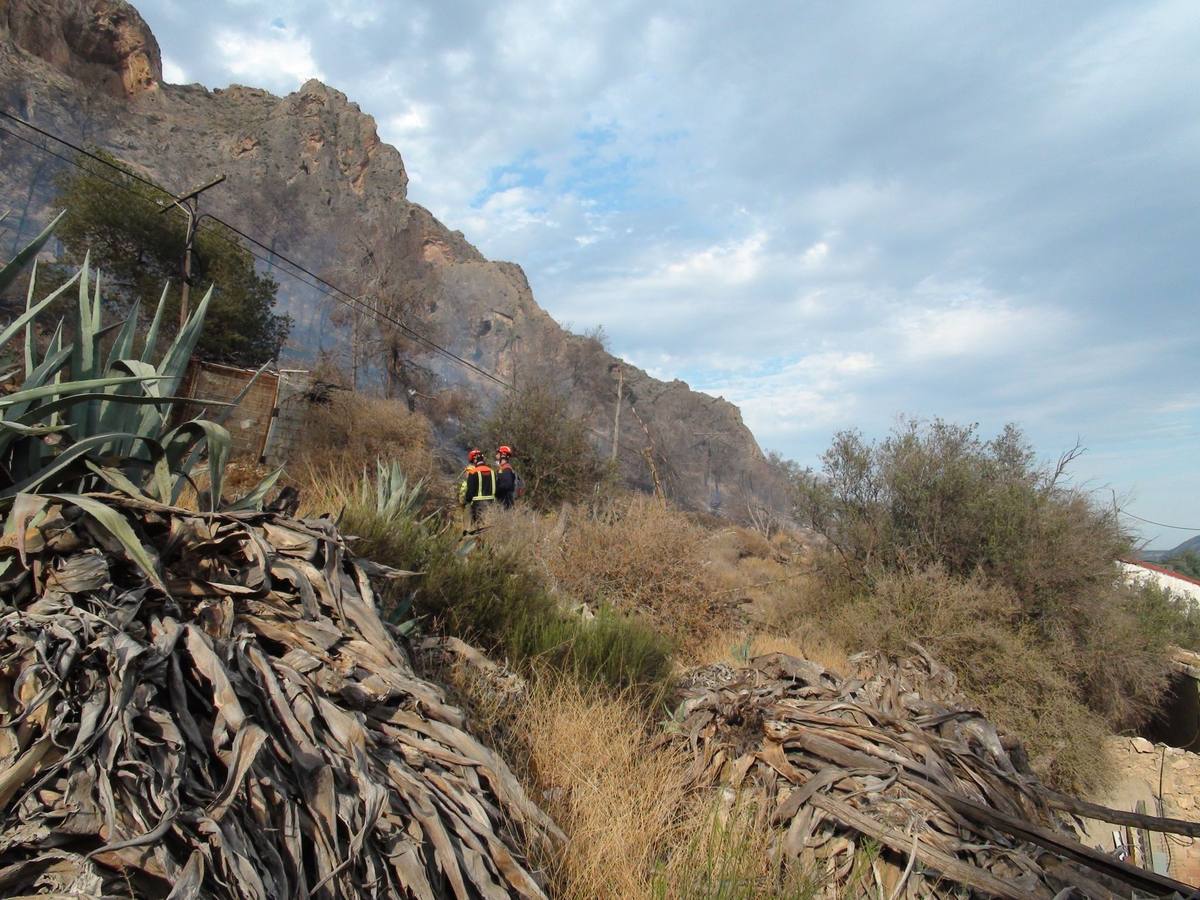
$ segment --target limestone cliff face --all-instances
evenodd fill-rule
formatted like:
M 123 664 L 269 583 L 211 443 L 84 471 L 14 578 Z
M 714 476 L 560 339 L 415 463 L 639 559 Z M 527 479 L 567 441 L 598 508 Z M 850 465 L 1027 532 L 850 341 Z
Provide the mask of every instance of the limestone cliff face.
M 342 93 L 314 80 L 283 99 L 259 89 L 235 85 L 221 90 L 163 84 L 159 46 L 136 9 L 121 0 L 0 0 L 0 102 L 21 116 L 77 142 L 107 149 L 164 185 L 181 190 L 225 173 L 228 182 L 205 196 L 206 207 L 319 273 L 333 269 L 341 236 L 355 223 L 385 217 L 396 225 L 392 254 L 411 261 L 423 280 L 433 332 L 456 353 L 507 380 L 522 366 L 538 366 L 568 384 L 598 431 L 610 434 L 615 395 L 610 356 L 592 342 L 565 332 L 535 301 L 523 272 L 513 263 L 487 261 L 465 238 L 407 199 L 407 177 L 399 151 L 379 139 L 374 120 Z M 655 474 L 681 502 L 702 509 L 717 500 L 726 511 L 741 510 L 769 476 L 760 450 L 731 403 L 691 391 L 681 382 L 663 383 L 627 366 L 619 459 L 629 482 L 650 488 Z M 55 174 L 64 165 L 0 133 L 0 208 L 14 210 L 27 237 L 49 211 Z M 280 276 L 282 305 L 296 318 L 295 349 L 301 360 L 334 340 L 330 304 L 293 279 Z M 496 386 L 446 361 L 431 361 L 445 380 L 465 382 L 484 399 Z
M 138 11 L 120 0 L 4 0 L 0 4 L 0 26 L 17 45 L 74 78 L 93 83 L 114 96 L 131 95 L 156 88 L 162 77 L 160 51 L 156 40 Z

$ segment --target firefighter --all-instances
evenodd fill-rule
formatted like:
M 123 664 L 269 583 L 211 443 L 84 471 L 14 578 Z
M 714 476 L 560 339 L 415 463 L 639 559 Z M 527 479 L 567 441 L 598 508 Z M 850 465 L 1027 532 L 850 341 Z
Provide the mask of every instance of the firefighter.
M 496 497 L 496 473 L 486 464 L 484 455 L 479 449 L 472 449 L 468 455 L 468 465 L 464 470 L 458 493 L 460 506 L 469 509 L 471 526 L 477 525 L 480 516 L 482 504 L 494 501 Z
M 510 462 L 512 451 L 508 445 L 502 445 L 497 448 L 496 455 L 496 499 L 506 508 L 512 508 L 515 499 L 518 494 L 518 488 L 520 481 Z

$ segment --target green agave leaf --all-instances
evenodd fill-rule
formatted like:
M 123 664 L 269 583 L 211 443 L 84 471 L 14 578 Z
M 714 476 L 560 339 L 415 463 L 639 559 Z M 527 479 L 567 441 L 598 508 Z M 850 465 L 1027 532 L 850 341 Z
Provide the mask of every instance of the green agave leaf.
M 25 368 L 26 375 L 32 372 L 36 364 L 36 349 L 33 337 L 32 319 L 25 324 L 24 354 Z M 34 305 L 35 288 L 37 280 L 38 262 L 35 257 L 33 264 L 29 282 L 25 309 L 27 314 Z
M 72 445 L 57 456 L 48 466 L 36 466 L 36 470 L 18 482 L 0 491 L 0 498 L 14 496 L 19 493 L 30 491 L 48 481 L 56 475 L 62 473 L 70 466 L 85 457 L 88 453 L 101 447 L 106 443 L 130 435 L 108 434 L 100 434 L 87 437 Z M 131 435 L 136 439 L 144 441 L 148 444 L 155 444 L 150 439 L 137 435 Z
M 129 557 L 146 575 L 153 585 L 163 592 L 168 593 L 166 587 L 156 569 L 153 559 L 137 537 L 130 525 L 121 513 L 97 499 L 79 494 L 49 494 L 48 496 L 66 504 L 76 506 L 94 519 L 121 543 Z
M 133 384 L 146 380 L 141 376 L 132 377 L 120 376 L 116 377 L 101 378 L 73 381 L 55 385 L 48 385 L 28 390 L 19 391 L 0 398 L 0 409 L 5 409 L 16 404 L 51 396 L 61 393 L 78 394 L 90 392 L 98 389 L 120 384 Z M 97 397 L 104 398 L 106 394 L 98 394 Z M 156 380 L 163 376 L 154 376 Z
M 6 345 L 14 335 L 31 323 L 39 313 L 65 292 L 80 276 L 78 271 L 70 280 L 52 292 L 45 298 L 32 307 L 27 309 L 22 315 L 13 320 L 0 334 L 0 346 Z M 32 339 L 27 337 L 27 342 Z
M 97 269 L 94 286 L 92 309 L 90 316 L 93 329 L 97 337 L 105 332 L 102 327 L 101 292 L 101 286 L 102 274 L 101 270 Z
M 73 375 L 77 378 L 88 377 L 94 367 L 94 363 L 91 352 L 93 345 L 94 329 L 91 322 L 90 285 L 91 281 L 90 250 L 85 253 L 85 258 L 79 274 L 78 287 L 78 301 L 76 307 L 76 333 L 73 345 L 76 353 Z
M 9 431 L 19 436 L 41 436 L 67 430 L 69 426 L 61 424 L 57 425 L 28 425 L 15 421 L 0 420 L 0 430 Z
M 112 402 L 113 395 L 101 392 L 92 392 L 76 395 L 72 395 L 35 407 L 17 420 L 29 424 L 26 420 L 32 417 L 35 421 L 41 418 L 43 413 L 51 413 L 69 408 L 73 402 L 91 402 L 105 400 Z M 163 397 L 148 395 L 120 395 L 119 402 L 132 406 L 167 405 L 189 399 L 177 397 Z M 139 431 L 131 433 L 152 437 L 154 435 Z
M 0 293 L 4 290 L 17 278 L 19 274 L 30 261 L 35 258 L 50 237 L 60 221 L 66 215 L 66 210 L 62 210 L 36 238 L 0 269 Z
M 163 291 L 146 335 L 141 358 L 142 362 L 149 363 L 155 349 L 168 294 L 170 283 L 164 285 Z
M 135 300 L 125 320 L 121 325 L 121 329 L 109 352 L 106 369 L 110 371 L 118 361 L 132 357 L 137 324 L 140 312 L 140 302 Z
M 40 364 L 27 376 L 22 384 L 22 389 L 27 390 L 42 386 L 48 379 L 55 376 L 70 358 L 70 349 L 56 348 L 56 344 L 61 343 L 61 323 L 52 340 L 46 356 Z M 28 403 L 18 403 L 11 406 L 4 412 L 8 419 L 19 419 L 24 416 L 31 403 L 35 400 Z
M 149 500 L 142 490 L 129 479 L 119 470 L 112 467 L 100 466 L 89 460 L 85 463 L 89 469 L 119 492 L 124 493 L 136 499 Z
M 267 495 L 278 481 L 283 471 L 283 467 L 281 466 L 266 476 L 249 492 L 231 504 L 223 508 L 227 511 L 260 510 Z
M 193 420 L 176 427 L 162 442 L 167 454 L 167 459 L 173 471 L 186 475 L 190 474 L 195 452 L 202 442 L 207 446 L 208 456 L 210 511 L 215 512 L 219 503 L 225 468 L 232 440 L 227 430 L 217 423 L 205 420 Z M 183 478 L 178 478 L 173 486 L 170 503 L 175 505 L 186 484 Z M 183 465 L 185 453 L 188 457 L 187 465 Z
M 204 321 L 213 294 L 211 286 L 185 325 L 179 332 L 158 368 L 159 374 L 169 379 L 165 384 L 166 393 L 174 394 L 177 392 L 202 330 Z
M 97 426 L 98 430 L 128 432 L 159 438 L 161 434 L 169 408 L 181 398 L 163 397 L 159 389 L 159 377 L 153 366 L 135 359 L 123 359 L 116 362 L 109 371 L 113 375 L 124 373 L 139 378 L 139 382 L 110 389 L 105 400 L 100 405 Z M 113 452 L 124 455 L 132 452 L 132 447 L 126 443 L 113 448 Z

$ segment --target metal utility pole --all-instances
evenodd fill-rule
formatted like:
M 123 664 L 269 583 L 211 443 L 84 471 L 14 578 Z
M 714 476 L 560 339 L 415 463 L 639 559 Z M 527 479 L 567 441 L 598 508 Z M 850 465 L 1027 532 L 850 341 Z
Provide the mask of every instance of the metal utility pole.
M 187 224 L 182 271 L 180 314 L 180 327 L 182 328 L 187 321 L 189 310 L 189 298 L 194 240 L 199 217 L 198 212 L 199 194 L 225 181 L 226 175 L 222 174 L 214 180 L 183 195 L 172 198 L 172 204 L 182 210 L 187 217 Z M 161 212 L 166 212 L 170 207 L 165 206 Z
M 610 460 L 615 463 L 617 458 L 620 430 L 620 421 L 623 387 L 623 368 L 619 362 L 610 365 L 610 374 L 615 368 L 617 377 L 616 403 Z

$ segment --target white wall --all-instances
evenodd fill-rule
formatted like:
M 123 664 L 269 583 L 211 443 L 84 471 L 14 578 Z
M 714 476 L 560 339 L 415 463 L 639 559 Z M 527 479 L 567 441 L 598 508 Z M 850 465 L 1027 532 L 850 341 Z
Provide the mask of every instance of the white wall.
M 1188 599 L 1195 603 L 1200 605 L 1200 585 L 1181 577 L 1168 574 L 1133 563 L 1122 561 L 1117 562 L 1124 577 L 1131 583 L 1139 584 L 1150 582 L 1161 588 Z

